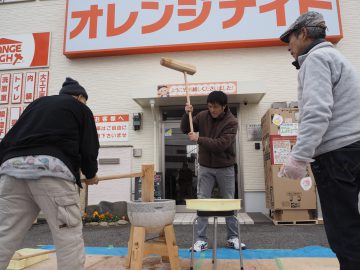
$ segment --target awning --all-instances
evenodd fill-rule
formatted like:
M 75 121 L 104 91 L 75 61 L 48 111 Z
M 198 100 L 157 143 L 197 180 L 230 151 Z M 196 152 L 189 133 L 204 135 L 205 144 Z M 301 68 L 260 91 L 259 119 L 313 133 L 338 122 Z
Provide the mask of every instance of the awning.
M 238 93 L 228 95 L 228 104 L 258 104 L 264 96 L 266 94 L 264 90 L 265 88 L 264 84 L 257 82 L 239 82 L 238 85 L 239 86 Z M 148 97 L 134 97 L 133 100 L 142 107 L 145 108 L 150 107 L 153 102 L 155 107 L 178 106 L 183 106 L 186 102 L 186 97 L 184 96 L 166 97 L 150 96 Z M 205 96 L 191 96 L 190 99 L 192 105 L 206 104 L 207 95 Z

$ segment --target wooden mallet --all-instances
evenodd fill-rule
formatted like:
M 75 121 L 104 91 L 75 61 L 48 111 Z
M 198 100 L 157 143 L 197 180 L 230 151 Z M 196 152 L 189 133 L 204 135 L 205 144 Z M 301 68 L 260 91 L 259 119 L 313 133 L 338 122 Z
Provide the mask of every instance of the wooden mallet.
M 196 67 L 190 64 L 188 64 L 181 62 L 180 61 L 168 58 L 162 58 L 160 62 L 160 64 L 171 69 L 182 72 L 184 74 L 185 84 L 186 96 L 188 105 L 190 105 L 190 99 L 188 85 L 187 78 L 186 74 L 192 75 L 196 73 Z M 193 132 L 193 127 L 192 114 L 190 111 L 188 115 L 189 115 L 190 131 Z

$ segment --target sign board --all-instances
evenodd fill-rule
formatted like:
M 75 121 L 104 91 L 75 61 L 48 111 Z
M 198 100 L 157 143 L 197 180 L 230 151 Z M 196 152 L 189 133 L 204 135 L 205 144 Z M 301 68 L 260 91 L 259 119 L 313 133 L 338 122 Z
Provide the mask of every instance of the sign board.
M 49 65 L 50 32 L 44 32 L 42 33 L 37 33 L 17 35 L 12 35 L 4 36 L 0 35 L 0 70 L 4 70 L 19 69 L 27 68 L 48 67 Z
M 282 33 L 294 22 L 299 15 L 311 10 L 321 12 L 324 16 L 328 29 L 327 35 L 330 41 L 336 42 L 343 38 L 339 6 L 339 0 L 204 0 L 200 1 L 192 0 L 155 0 L 97 0 L 89 1 L 67 0 L 64 53 L 68 57 L 77 57 L 100 56 L 120 54 L 155 53 L 167 51 L 176 51 L 231 48 L 271 46 L 283 45 L 279 38 Z
M 0 108 L 0 139 L 3 139 L 6 133 L 7 127 L 7 112 L 8 114 L 7 108 Z
M 21 73 L 16 73 L 14 74 L 13 75 L 12 85 L 11 102 L 13 104 L 19 104 L 22 102 L 22 98 L 23 80 L 23 74 Z
M 99 140 L 101 142 L 119 142 L 128 141 L 129 125 L 129 117 L 128 113 L 123 115 L 103 115 L 95 116 L 95 121 L 97 129 Z
M 273 149 L 274 164 L 284 164 L 287 160 L 291 151 L 291 144 L 290 140 L 274 140 L 273 143 Z
M 49 71 L 36 71 L 32 72 L 0 73 L 0 140 L 3 139 L 4 135 L 12 128 L 28 104 L 37 98 L 48 95 Z
M 214 82 L 196 83 L 192 83 L 188 84 L 189 96 L 207 96 L 210 92 L 215 91 L 222 91 L 227 94 L 237 94 L 237 81 L 232 81 L 230 82 Z M 169 97 L 182 96 L 186 96 L 186 90 L 184 84 L 168 84 L 164 85 L 159 85 L 157 88 L 157 95 L 160 97 Z
M 36 72 L 27 72 L 25 76 L 25 82 L 24 99 L 24 103 L 29 103 L 33 101 L 35 97 L 35 93 L 36 77 Z
M 22 110 L 21 112 L 21 107 L 10 107 L 9 126 L 8 130 L 10 130 L 15 124 L 19 118 L 21 114 Z
M 0 104 L 8 104 L 9 102 L 10 88 L 11 78 L 11 74 L 0 74 Z

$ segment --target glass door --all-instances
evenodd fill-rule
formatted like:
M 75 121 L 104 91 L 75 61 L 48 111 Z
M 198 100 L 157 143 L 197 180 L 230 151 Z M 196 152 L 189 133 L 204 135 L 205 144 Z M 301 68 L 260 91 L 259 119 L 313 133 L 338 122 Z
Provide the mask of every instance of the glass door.
M 163 138 L 163 155 L 164 181 L 165 198 L 176 200 L 176 208 L 177 212 L 188 212 L 185 205 L 185 200 L 188 199 L 196 198 L 197 176 L 197 167 L 198 169 L 197 154 L 198 151 L 196 143 L 189 140 L 187 135 L 183 134 L 180 128 L 180 120 L 177 120 L 163 122 L 162 132 Z

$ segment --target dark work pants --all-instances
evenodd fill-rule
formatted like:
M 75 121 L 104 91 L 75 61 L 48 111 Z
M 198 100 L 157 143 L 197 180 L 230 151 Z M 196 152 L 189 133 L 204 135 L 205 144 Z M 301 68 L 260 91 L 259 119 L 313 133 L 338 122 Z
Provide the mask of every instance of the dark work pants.
M 360 178 L 360 141 L 348 146 L 323 154 L 315 158 L 315 162 L 311 164 L 312 169 L 318 189 L 323 216 L 325 229 L 330 246 L 338 258 L 340 265 L 340 270 L 360 270 L 360 221 L 359 204 Z

